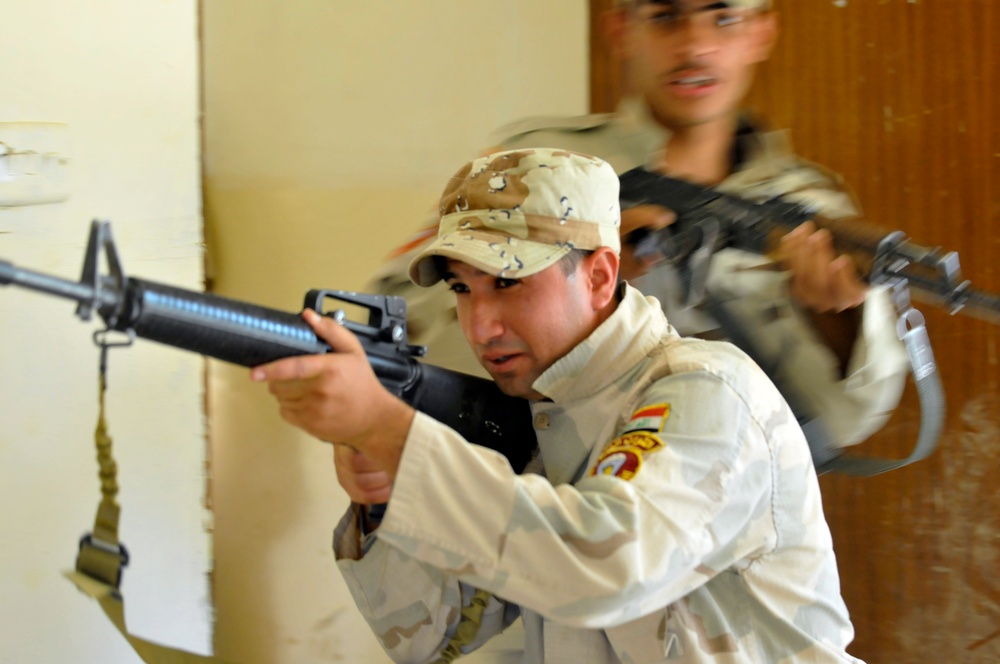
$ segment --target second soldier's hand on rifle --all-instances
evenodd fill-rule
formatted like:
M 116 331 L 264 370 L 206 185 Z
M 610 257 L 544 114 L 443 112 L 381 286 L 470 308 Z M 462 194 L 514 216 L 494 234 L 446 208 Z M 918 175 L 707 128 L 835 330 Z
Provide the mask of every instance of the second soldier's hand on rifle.
M 384 388 L 375 376 L 361 343 L 354 334 L 329 317 L 307 310 L 302 315 L 319 337 L 328 343 L 334 351 L 325 354 L 290 357 L 254 368 L 251 372 L 251 380 L 268 383 L 269 391 L 277 399 L 282 418 L 321 440 L 360 454 L 366 462 L 343 450 L 336 451 L 338 479 L 349 493 L 362 492 L 372 488 L 367 481 L 353 487 L 360 474 L 384 472 L 389 483 L 394 478 L 414 413 L 413 409 Z
M 676 216 L 674 212 L 660 205 L 645 204 L 621 210 L 621 220 L 620 233 L 622 240 L 619 275 L 622 280 L 630 281 L 643 275 L 663 260 L 663 256 L 657 253 L 640 257 L 635 255 L 634 246 L 630 241 L 630 236 L 640 229 L 645 229 L 651 231 L 659 230 L 675 222 Z
M 837 358 L 841 375 L 846 375 L 856 339 L 860 329 L 860 308 L 866 297 L 869 288 L 861 278 L 853 259 L 847 255 L 837 255 L 830 232 L 816 227 L 812 222 L 805 222 L 783 237 L 778 251 L 780 264 L 790 272 L 789 288 L 792 299 L 806 311 L 818 336 Z
M 824 229 L 819 229 L 811 222 L 804 222 L 782 238 L 779 250 L 781 264 L 790 272 L 790 288 L 792 297 L 800 306 L 818 313 L 840 313 L 859 306 L 864 302 L 868 289 L 867 284 L 862 280 L 852 259 L 847 255 L 837 255 L 830 232 Z

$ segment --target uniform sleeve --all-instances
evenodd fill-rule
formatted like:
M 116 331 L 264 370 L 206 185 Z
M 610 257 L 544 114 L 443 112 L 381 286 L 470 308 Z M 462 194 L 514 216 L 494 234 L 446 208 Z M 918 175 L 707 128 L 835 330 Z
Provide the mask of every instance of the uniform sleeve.
M 895 313 L 884 287 L 871 287 L 862 306 L 862 322 L 843 376 L 834 353 L 823 343 L 805 312 L 791 301 L 786 273 L 757 269 L 771 260 L 758 254 L 727 248 L 713 256 L 708 282 L 709 291 L 731 305 L 733 313 L 762 356 L 760 362 L 783 390 L 794 389 L 796 398 L 812 416 L 821 418 L 834 446 L 843 447 L 861 443 L 883 426 L 901 399 L 909 368 L 905 348 L 897 335 Z M 761 201 L 776 197 L 811 205 L 821 215 L 834 219 L 857 215 L 859 206 L 838 176 L 817 166 L 789 156 L 784 168 L 757 181 L 750 172 L 731 178 L 724 189 L 735 195 Z M 643 293 L 659 298 L 670 321 L 683 334 L 698 334 L 712 328 L 712 318 L 682 308 L 676 298 L 677 280 L 650 274 L 635 284 Z
M 896 314 L 885 287 L 874 287 L 869 290 L 863 307 L 861 329 L 854 346 L 845 377 L 835 383 L 827 398 L 846 404 L 846 413 L 835 415 L 834 438 L 842 446 L 854 445 L 862 442 L 883 427 L 900 401 L 909 371 L 909 362 L 905 348 L 896 331 Z
M 727 249 L 713 257 L 708 290 L 713 303 L 702 312 L 702 318 L 684 316 L 673 319 L 667 309 L 668 320 L 683 334 L 695 334 L 720 326 L 720 319 L 725 321 L 721 331 L 751 353 L 779 386 L 788 400 L 799 404 L 808 416 L 821 419 L 834 447 L 843 447 L 860 443 L 882 427 L 900 400 L 909 368 L 905 348 L 896 333 L 896 316 L 884 286 L 870 287 L 863 305 L 860 327 L 844 374 L 834 353 L 823 343 L 806 313 L 794 304 L 789 296 L 787 273 L 758 269 L 770 259 L 743 251 Z M 641 289 L 658 280 L 647 280 L 636 285 Z
M 718 378 L 703 372 L 661 379 L 646 396 L 651 402 L 672 404 L 663 431 L 656 434 L 663 445 L 647 445 L 630 476 L 590 472 L 576 484 L 551 485 L 543 476 L 515 476 L 501 455 L 467 443 L 445 427 L 418 413 L 411 430 L 389 505 L 378 538 L 422 563 L 574 628 L 607 628 L 633 620 L 678 600 L 736 562 L 767 553 L 774 545 L 774 530 L 768 505 L 774 459 L 761 426 L 737 392 Z M 779 407 L 769 427 L 802 433 Z M 602 443 L 591 458 L 591 468 L 597 470 Z M 801 473 L 810 468 L 806 450 Z
M 907 378 L 909 366 L 905 348 L 896 331 L 896 316 L 885 286 L 870 287 L 862 308 L 862 319 L 845 375 L 840 377 L 833 354 L 819 339 L 803 312 L 792 305 L 796 315 L 787 322 L 788 332 L 796 334 L 799 359 L 788 358 L 790 370 L 798 372 L 795 382 L 802 386 L 804 397 L 823 418 L 834 443 L 840 447 L 861 443 L 882 427 L 898 404 Z M 860 205 L 839 176 L 811 163 L 798 160 L 798 167 L 785 176 L 790 181 L 781 183 L 785 200 L 811 204 L 817 213 L 830 219 L 850 218 L 860 215 Z M 777 285 L 788 299 L 786 281 L 782 278 Z
M 518 608 L 443 573 L 381 542 L 375 533 L 362 535 L 359 529 L 357 513 L 351 508 L 336 529 L 334 544 L 338 567 L 355 602 L 383 648 L 394 662 L 418 663 L 436 661 L 445 650 L 457 650 L 465 654 L 477 649 L 512 623 L 518 614 Z

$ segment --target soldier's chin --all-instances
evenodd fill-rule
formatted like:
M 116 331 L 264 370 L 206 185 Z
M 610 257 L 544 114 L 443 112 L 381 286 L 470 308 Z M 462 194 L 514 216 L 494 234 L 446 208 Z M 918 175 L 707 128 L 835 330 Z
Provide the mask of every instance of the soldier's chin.
M 525 385 L 524 380 L 512 375 L 508 373 L 496 373 L 490 372 L 491 377 L 503 393 L 509 396 L 524 398 L 532 398 L 533 391 L 530 385 Z
M 523 382 L 513 383 L 508 382 L 508 386 L 506 387 L 498 381 L 498 385 L 502 392 L 509 396 L 535 401 L 546 399 L 546 396 L 536 391 L 531 383 L 525 384 Z

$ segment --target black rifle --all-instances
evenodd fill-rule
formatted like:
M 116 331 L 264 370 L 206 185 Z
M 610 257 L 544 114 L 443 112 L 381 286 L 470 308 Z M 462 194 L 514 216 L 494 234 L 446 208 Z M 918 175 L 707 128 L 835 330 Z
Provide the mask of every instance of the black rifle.
M 677 270 L 683 288 L 682 301 L 689 306 L 703 306 L 720 324 L 727 336 L 758 362 L 782 392 L 803 427 L 819 472 L 833 470 L 871 476 L 926 457 L 934 448 L 943 424 L 944 401 L 922 315 L 910 306 L 910 287 L 920 297 L 954 312 L 970 313 L 1000 324 L 1000 296 L 975 289 L 961 275 L 957 253 L 919 246 L 899 231 L 888 231 L 854 219 L 832 220 L 818 218 L 810 206 L 777 198 L 759 203 L 651 172 L 637 167 L 620 175 L 622 209 L 649 203 L 665 207 L 677 214 L 674 224 L 657 231 L 641 229 L 626 238 L 638 255 L 657 253 Z M 791 372 L 761 350 L 765 344 L 736 297 L 708 291 L 707 282 L 712 255 L 728 247 L 764 254 L 771 249 L 775 240 L 809 219 L 830 231 L 839 250 L 849 252 L 864 270 L 869 284 L 887 284 L 900 317 L 897 330 L 906 346 L 921 402 L 922 415 L 921 432 L 912 454 L 904 460 L 887 460 L 840 454 L 823 426 L 821 414 L 810 413 L 800 402 Z
M 622 209 L 644 204 L 655 204 L 671 209 L 676 215 L 675 223 L 654 233 L 642 229 L 628 238 L 639 255 L 658 252 L 681 272 L 685 289 L 685 302 L 696 305 L 703 294 L 710 256 L 723 248 L 731 247 L 764 254 L 774 240 L 804 222 L 812 220 L 832 233 L 836 245 L 853 256 L 867 273 L 868 283 L 879 284 L 901 279 L 916 291 L 915 295 L 955 313 L 960 311 L 1000 324 L 1000 296 L 972 288 L 970 282 L 962 279 L 958 253 L 916 245 L 901 231 L 891 231 L 854 219 L 834 220 L 817 218 L 816 210 L 807 205 L 778 198 L 756 202 L 648 171 L 640 167 L 620 175 Z
M 0 285 L 12 284 L 78 301 L 77 316 L 88 321 L 95 310 L 110 330 L 180 348 L 249 368 L 286 357 L 329 352 L 330 348 L 297 313 L 289 313 L 202 292 L 195 292 L 124 275 L 107 222 L 94 221 L 91 226 L 81 281 L 75 282 L 17 267 L 0 259 Z M 536 442 L 527 400 L 504 395 L 492 381 L 440 368 L 414 359 L 424 354 L 425 347 L 408 345 L 405 301 L 400 297 L 363 294 L 334 290 L 310 290 L 303 306 L 334 318 L 358 336 L 378 379 L 387 389 L 417 409 L 458 431 L 465 439 L 503 453 L 519 473 L 532 456 Z M 326 300 L 337 300 L 369 310 L 367 323 L 348 320 L 342 308 L 324 314 Z M 98 262 L 103 251 L 110 273 L 99 275 Z

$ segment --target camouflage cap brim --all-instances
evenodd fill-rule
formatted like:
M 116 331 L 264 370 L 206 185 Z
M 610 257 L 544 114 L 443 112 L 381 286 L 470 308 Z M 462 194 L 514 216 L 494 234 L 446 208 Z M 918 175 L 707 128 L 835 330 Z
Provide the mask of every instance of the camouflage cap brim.
M 481 230 L 455 232 L 440 236 L 409 265 L 409 276 L 419 286 L 430 286 L 445 278 L 446 275 L 440 262 L 433 260 L 435 256 L 453 259 L 469 265 L 483 272 L 500 278 L 517 279 L 527 277 L 546 269 L 557 262 L 572 250 L 571 246 L 540 243 Z

